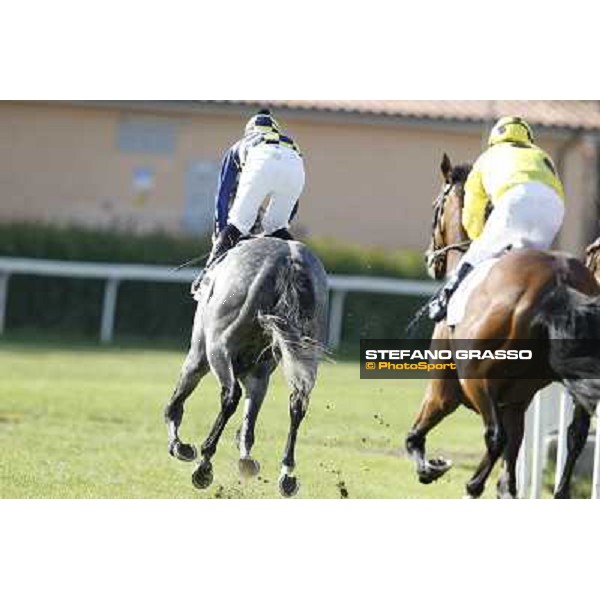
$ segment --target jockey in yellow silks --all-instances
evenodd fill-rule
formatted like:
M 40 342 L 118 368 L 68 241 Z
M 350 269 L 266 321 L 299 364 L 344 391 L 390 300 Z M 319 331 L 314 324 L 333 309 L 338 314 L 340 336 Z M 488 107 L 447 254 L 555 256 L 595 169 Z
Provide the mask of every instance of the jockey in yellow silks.
M 493 126 L 488 141 L 488 148 L 476 161 L 466 181 L 462 221 L 463 226 L 472 243 L 460 262 L 451 278 L 430 303 L 429 315 L 435 322 L 445 318 L 450 297 L 473 267 L 485 260 L 499 255 L 509 248 L 533 248 L 541 250 L 549 249 L 560 229 L 564 215 L 564 190 L 552 160 L 542 149 L 535 145 L 531 127 L 520 117 L 503 117 Z M 485 216 L 488 203 L 494 208 L 486 222 Z

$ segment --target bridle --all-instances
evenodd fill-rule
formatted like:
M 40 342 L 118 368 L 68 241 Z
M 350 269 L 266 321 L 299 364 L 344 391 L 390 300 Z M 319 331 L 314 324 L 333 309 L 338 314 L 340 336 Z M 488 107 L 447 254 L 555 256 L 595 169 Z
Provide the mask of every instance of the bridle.
M 465 241 L 448 245 L 434 251 L 428 254 L 428 260 L 432 261 L 436 260 L 441 256 L 445 256 L 449 251 L 453 250 L 457 250 L 463 253 L 465 253 L 471 242 L 470 240 L 465 240 Z
M 456 182 L 448 182 L 433 203 L 432 239 L 430 245 L 433 250 L 425 252 L 425 256 L 428 269 L 435 268 L 440 261 L 446 261 L 448 252 L 455 250 L 464 253 L 472 241 L 466 240 L 446 245 L 440 245 L 439 240 L 444 239 L 444 210 L 446 201 Z M 418 324 L 427 312 L 430 305 L 431 297 L 415 314 L 406 327 L 406 337 L 411 338 L 415 332 Z M 447 268 L 444 264 L 444 270 Z
M 431 268 L 434 264 L 440 260 L 446 260 L 448 252 L 455 250 L 465 253 L 472 241 L 468 240 L 442 246 L 437 246 L 437 240 L 444 237 L 443 220 L 445 204 L 448 197 L 454 186 L 454 183 L 447 183 L 443 190 L 433 202 L 434 213 L 432 227 L 432 232 L 433 250 L 426 253 L 427 266 Z

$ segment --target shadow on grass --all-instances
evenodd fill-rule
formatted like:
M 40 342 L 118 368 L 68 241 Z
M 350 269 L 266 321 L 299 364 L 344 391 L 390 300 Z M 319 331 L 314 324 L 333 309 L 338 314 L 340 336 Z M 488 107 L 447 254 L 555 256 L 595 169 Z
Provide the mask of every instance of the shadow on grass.
M 0 337 L 0 348 L 21 348 L 33 352 L 37 350 L 44 351 L 51 349 L 70 349 L 94 352 L 114 351 L 120 349 L 158 350 L 162 351 L 169 350 L 187 352 L 188 345 L 170 337 L 147 338 L 149 337 L 118 335 L 111 344 L 103 344 L 96 338 L 71 332 L 65 333 L 27 329 L 18 329 L 6 333 Z M 348 342 L 342 344 L 337 350 L 329 353 L 327 357 L 331 362 L 350 363 L 358 362 L 359 358 L 360 347 L 358 343 Z

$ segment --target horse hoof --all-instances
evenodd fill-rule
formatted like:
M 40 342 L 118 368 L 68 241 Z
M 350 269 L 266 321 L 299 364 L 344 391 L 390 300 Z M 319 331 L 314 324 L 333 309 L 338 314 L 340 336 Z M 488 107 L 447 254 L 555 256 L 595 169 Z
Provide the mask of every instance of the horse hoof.
M 504 500 L 509 500 L 516 499 L 516 496 L 512 495 L 509 491 L 499 491 L 497 494 L 497 499 Z
M 466 488 L 466 493 L 465 498 L 470 499 L 476 499 L 480 498 L 484 491 L 484 485 L 472 485 L 469 483 L 467 483 Z
M 197 450 L 195 446 L 191 444 L 186 444 L 179 441 L 169 443 L 169 453 L 174 457 L 182 461 L 187 462 L 191 462 L 195 460 L 197 456 Z
M 279 478 L 279 489 L 282 496 L 287 497 L 291 497 L 297 494 L 300 487 L 300 485 L 296 477 L 285 474 Z
M 439 457 L 437 458 L 428 460 L 425 467 L 418 472 L 420 482 L 424 484 L 429 484 L 436 480 L 446 473 L 452 466 L 452 461 Z
M 205 489 L 209 487 L 213 481 L 213 472 L 212 465 L 209 461 L 204 461 L 199 464 L 197 468 L 192 475 L 192 482 L 194 486 L 198 489 Z
M 469 494 L 465 494 L 463 497 L 463 499 L 477 499 L 477 497 Z
M 244 477 L 249 478 L 257 476 L 260 471 L 260 465 L 258 461 L 252 458 L 248 457 L 246 458 L 240 458 L 238 464 L 240 474 Z

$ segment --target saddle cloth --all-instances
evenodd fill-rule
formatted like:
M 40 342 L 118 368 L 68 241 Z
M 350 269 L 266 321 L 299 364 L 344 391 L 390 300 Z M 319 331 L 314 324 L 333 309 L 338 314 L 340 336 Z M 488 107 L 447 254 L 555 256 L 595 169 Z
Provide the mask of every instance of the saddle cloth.
M 471 294 L 484 280 L 493 266 L 497 263 L 500 257 L 495 257 L 484 261 L 475 267 L 466 277 L 452 296 L 449 302 L 446 321 L 449 326 L 455 326 L 463 319 L 466 307 Z

